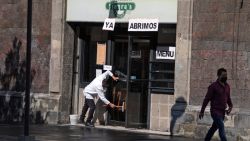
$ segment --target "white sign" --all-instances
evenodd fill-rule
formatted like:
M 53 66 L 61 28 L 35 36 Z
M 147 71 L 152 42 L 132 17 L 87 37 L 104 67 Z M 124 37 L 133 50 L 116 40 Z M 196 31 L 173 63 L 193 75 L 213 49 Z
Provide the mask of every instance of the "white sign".
M 115 19 L 113 19 L 107 18 L 107 20 L 106 18 L 103 26 L 103 30 L 108 30 L 113 31 L 115 26 Z
M 129 19 L 128 30 L 129 31 L 158 31 L 158 27 L 159 23 L 158 19 L 131 19 L 130 21 Z
M 131 58 L 139 58 L 137 59 L 141 58 L 141 50 L 136 50 L 138 51 L 131 51 Z
M 175 58 L 175 47 L 169 47 L 169 50 L 156 50 L 156 59 L 167 59 L 174 60 Z
M 96 22 L 103 23 L 104 19 L 109 18 L 116 18 L 116 23 L 128 23 L 129 19 L 142 18 L 146 18 L 150 19 L 155 18 L 159 19 L 159 23 L 177 23 L 177 0 L 117 0 L 113 1 L 109 0 L 67 0 L 67 8 L 66 20 L 69 22 Z M 115 2 L 112 5 L 111 2 Z
M 103 68 L 103 70 L 107 70 L 111 71 L 112 70 L 112 66 L 110 65 L 104 65 Z

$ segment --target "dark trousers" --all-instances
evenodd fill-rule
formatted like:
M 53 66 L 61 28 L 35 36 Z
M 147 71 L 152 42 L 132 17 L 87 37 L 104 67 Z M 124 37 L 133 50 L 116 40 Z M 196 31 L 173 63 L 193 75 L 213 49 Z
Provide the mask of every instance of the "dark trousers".
M 85 100 L 84 105 L 82 109 L 81 120 L 83 121 L 85 118 L 86 112 L 87 114 L 88 109 L 90 109 L 88 115 L 86 122 L 89 122 L 90 123 L 93 118 L 93 115 L 96 107 L 93 99 L 86 99 L 85 97 Z
M 225 134 L 224 126 L 224 122 L 222 121 L 224 121 L 224 117 L 216 116 L 217 115 L 212 115 L 213 121 L 212 127 L 210 128 L 205 138 L 205 141 L 210 141 L 212 137 L 218 128 L 219 130 L 219 134 L 221 141 L 227 141 Z

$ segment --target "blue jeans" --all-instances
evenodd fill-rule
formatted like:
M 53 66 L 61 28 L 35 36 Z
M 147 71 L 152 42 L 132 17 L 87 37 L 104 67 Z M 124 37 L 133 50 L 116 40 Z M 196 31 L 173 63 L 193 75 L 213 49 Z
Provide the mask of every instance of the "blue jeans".
M 225 134 L 224 126 L 224 122 L 222 121 L 224 121 L 224 117 L 216 116 L 217 115 L 212 115 L 213 121 L 212 127 L 210 128 L 205 138 L 205 141 L 210 141 L 212 137 L 218 128 L 219 130 L 219 134 L 221 141 L 227 141 Z

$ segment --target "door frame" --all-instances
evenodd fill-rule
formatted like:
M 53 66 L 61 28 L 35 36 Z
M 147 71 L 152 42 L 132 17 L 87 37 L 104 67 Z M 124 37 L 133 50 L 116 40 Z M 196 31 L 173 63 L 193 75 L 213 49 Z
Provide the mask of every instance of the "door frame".
M 131 73 L 131 53 L 133 45 L 135 39 L 138 40 L 142 40 L 149 41 L 149 57 L 151 57 L 150 54 L 151 51 L 156 47 L 155 44 L 157 40 L 156 39 L 157 36 L 151 35 L 150 34 L 145 36 L 146 35 L 140 34 L 130 34 L 128 37 L 128 60 L 127 79 L 127 88 L 128 94 L 129 96 L 130 88 L 130 82 L 129 84 Z M 148 92 L 147 105 L 147 117 L 146 128 L 149 129 L 150 125 L 150 118 L 151 100 L 151 94 L 149 90 L 149 83 L 146 85 L 148 85 L 147 90 L 148 88 L 147 94 Z M 127 105 L 126 116 L 125 114 L 126 118 L 125 127 L 129 128 L 128 113 L 128 107 Z M 128 97 L 127 95 L 126 101 L 128 102 Z M 150 61 L 150 58 L 147 59 Z
M 131 54 L 130 52 L 132 51 L 133 41 L 134 39 L 143 40 L 148 40 L 149 42 L 150 49 L 149 50 L 150 52 L 155 49 L 156 48 L 157 38 L 158 32 L 134 32 L 136 33 L 118 34 L 114 33 L 109 35 L 108 46 L 107 59 L 110 65 L 113 65 L 114 53 L 114 43 L 116 39 L 118 39 L 127 40 L 128 44 L 128 50 L 127 55 L 128 53 L 127 60 L 127 80 L 126 88 L 128 93 L 130 92 L 129 79 L 130 79 L 131 71 L 130 73 L 131 65 Z M 149 82 L 148 84 L 148 96 L 147 101 L 148 99 L 147 106 L 147 117 L 146 128 L 149 129 L 150 127 L 150 118 L 151 100 L 151 94 L 149 90 Z M 125 115 L 125 125 L 123 125 L 127 128 L 129 128 L 128 123 L 128 105 L 127 108 Z M 126 104 L 127 106 L 128 99 L 128 95 L 126 98 Z M 152 57 L 150 55 L 151 53 L 149 55 L 149 57 Z M 150 62 L 150 58 L 149 58 L 149 59 Z M 109 120 L 108 123 L 110 122 Z
M 109 65 L 113 65 L 112 66 L 114 65 L 114 60 L 115 54 L 114 56 L 115 46 L 115 42 L 124 42 L 124 43 L 128 42 L 128 38 L 127 38 L 128 36 L 121 35 L 119 36 L 110 36 L 108 43 L 108 49 L 109 47 L 107 54 L 108 52 L 107 59 L 108 61 L 109 59 Z M 113 125 L 124 126 L 125 128 L 126 122 L 126 112 L 125 115 L 125 121 L 123 122 L 124 121 L 120 121 L 110 120 L 109 117 L 107 122 L 109 125 Z M 127 82 L 126 84 L 126 90 L 127 88 Z M 128 80 L 127 78 L 126 81 Z

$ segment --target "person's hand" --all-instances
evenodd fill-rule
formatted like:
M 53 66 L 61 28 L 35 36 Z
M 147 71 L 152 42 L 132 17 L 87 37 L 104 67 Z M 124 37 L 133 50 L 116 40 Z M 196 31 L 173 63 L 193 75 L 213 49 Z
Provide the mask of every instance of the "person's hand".
M 202 112 L 199 113 L 199 117 L 200 121 L 204 116 L 204 113 Z
M 229 115 L 231 113 L 232 109 L 232 107 L 228 107 L 230 108 L 227 110 L 226 109 L 226 114 Z
M 114 104 L 110 103 L 109 102 L 109 105 L 113 110 L 116 106 Z
M 114 75 L 113 80 L 116 81 L 120 78 L 119 77 L 115 77 Z

